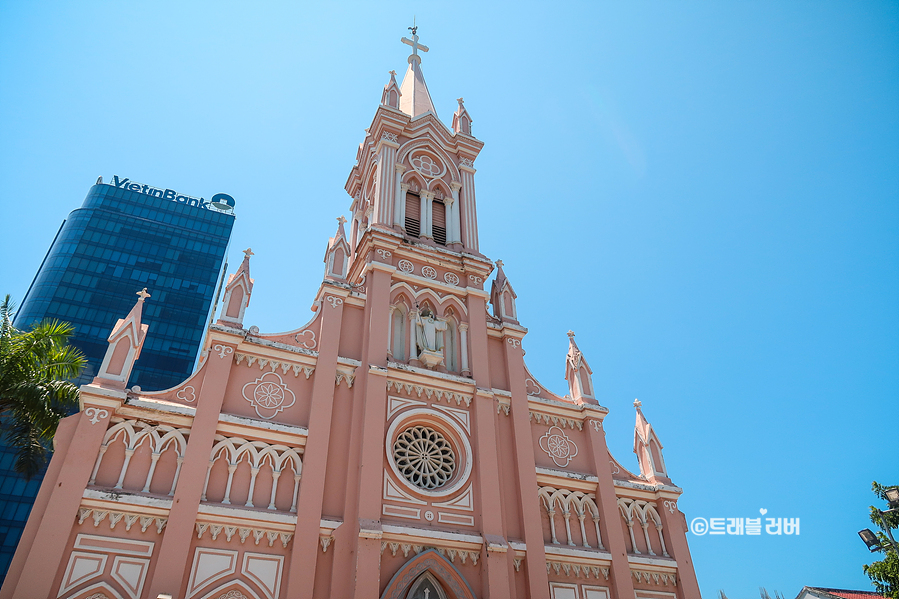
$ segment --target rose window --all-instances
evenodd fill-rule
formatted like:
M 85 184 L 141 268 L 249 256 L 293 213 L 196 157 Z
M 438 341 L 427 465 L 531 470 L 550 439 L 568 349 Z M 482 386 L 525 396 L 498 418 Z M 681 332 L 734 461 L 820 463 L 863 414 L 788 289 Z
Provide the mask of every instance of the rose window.
M 406 430 L 400 434 L 394 444 L 394 458 L 398 469 L 404 478 L 417 487 L 428 490 L 439 488 L 449 481 L 455 469 L 456 459 L 452 446 L 442 434 L 430 428 L 422 426 L 416 426 Z
M 414 167 L 425 176 L 430 177 L 435 177 L 439 175 L 443 169 L 441 165 L 437 163 L 434 159 L 427 155 L 420 155 L 413 158 L 411 161 Z

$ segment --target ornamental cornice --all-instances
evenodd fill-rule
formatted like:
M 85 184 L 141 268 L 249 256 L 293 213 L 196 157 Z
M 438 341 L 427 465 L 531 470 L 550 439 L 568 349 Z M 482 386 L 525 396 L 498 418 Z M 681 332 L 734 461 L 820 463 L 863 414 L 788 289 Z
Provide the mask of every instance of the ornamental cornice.
M 467 407 L 470 407 L 473 397 L 470 393 L 462 393 L 433 387 L 420 384 L 403 382 L 394 379 L 388 378 L 387 383 L 387 389 L 388 393 L 394 389 L 398 392 L 403 392 L 407 395 L 415 395 L 420 398 L 424 397 L 429 400 L 433 400 L 436 402 L 444 401 L 448 404 L 455 402 L 456 406 L 461 406 L 463 401 Z
M 127 491 L 118 490 L 114 492 L 88 488 L 83 492 L 81 505 L 83 508 L 113 510 L 138 513 L 154 517 L 167 517 L 172 504 L 172 499 L 135 494 Z
M 293 536 L 293 532 L 286 532 L 264 528 L 248 527 L 199 521 L 194 524 L 198 539 L 202 539 L 207 533 L 214 542 L 221 535 L 228 545 L 233 541 L 242 545 L 247 544 L 248 540 L 258 546 L 264 546 L 273 547 L 276 541 L 280 541 L 282 547 L 286 549 Z
M 642 582 L 646 584 L 650 584 L 658 586 L 664 586 L 677 587 L 677 576 L 676 571 L 649 571 L 641 569 L 637 569 L 631 568 L 631 574 L 638 583 Z
M 308 380 L 315 370 L 315 360 L 311 364 L 301 363 L 296 363 L 292 360 L 288 361 L 283 361 L 251 354 L 236 352 L 234 355 L 234 360 L 237 365 L 245 364 L 248 367 L 258 366 L 259 371 L 266 371 L 267 367 L 272 373 L 280 370 L 282 374 L 292 373 L 295 378 L 299 377 L 302 373 Z
M 433 371 L 396 362 L 388 362 L 389 375 L 391 379 L 404 383 L 410 383 L 428 386 L 434 386 L 439 385 L 446 389 L 462 393 L 473 394 L 475 389 L 472 379 L 448 373 Z
M 556 426 L 564 428 L 583 430 L 584 422 L 580 417 L 571 418 L 549 412 L 529 410 L 529 420 L 541 424 L 549 426 Z
M 655 500 L 661 493 L 665 493 L 665 497 L 677 497 L 683 493 L 682 489 L 673 485 L 656 484 L 617 479 L 612 479 L 616 490 L 616 495 L 620 497 L 624 497 Z M 628 489 L 627 493 L 620 492 L 621 489 Z
M 146 399 L 135 397 L 129 397 L 126 403 L 115 410 L 114 417 L 132 418 L 143 420 L 151 420 L 179 428 L 191 428 L 196 411 L 195 407 L 185 405 L 157 399 Z
M 610 567 L 602 564 L 602 566 L 579 562 L 550 560 L 548 556 L 546 564 L 547 574 L 554 572 L 558 576 L 563 576 L 577 578 L 583 577 L 590 580 L 591 574 L 593 578 L 598 579 L 602 576 L 604 580 L 609 580 L 609 575 Z
M 597 492 L 598 477 L 591 474 L 558 470 L 537 466 L 536 471 L 538 484 L 542 486 L 546 486 L 593 493 Z
M 529 394 L 528 399 L 529 407 L 532 412 L 538 412 L 556 415 L 567 412 L 566 417 L 582 419 L 585 418 L 585 408 L 586 404 L 580 405 L 537 396 Z M 607 414 L 609 409 L 601 406 L 591 404 L 590 407 L 593 411 L 598 411 Z
M 281 361 L 295 361 L 307 365 L 313 365 L 317 362 L 318 352 L 299 346 L 272 341 L 261 337 L 249 337 L 238 346 L 235 355 L 240 354 L 248 355 L 252 354 L 260 358 L 266 358 Z
M 259 420 L 243 416 L 221 413 L 218 419 L 218 423 L 216 432 L 225 436 L 235 436 L 251 440 L 260 440 L 270 443 L 276 443 L 300 449 L 305 446 L 308 431 L 306 427 L 281 423 L 265 420 Z
M 205 503 L 201 503 L 198 508 L 197 520 L 211 523 L 232 524 L 252 528 L 262 528 L 270 530 L 277 530 L 283 532 L 295 532 L 297 517 L 296 513 L 288 513 L 266 510 L 262 512 L 257 510 L 240 508 L 235 506 L 217 505 Z

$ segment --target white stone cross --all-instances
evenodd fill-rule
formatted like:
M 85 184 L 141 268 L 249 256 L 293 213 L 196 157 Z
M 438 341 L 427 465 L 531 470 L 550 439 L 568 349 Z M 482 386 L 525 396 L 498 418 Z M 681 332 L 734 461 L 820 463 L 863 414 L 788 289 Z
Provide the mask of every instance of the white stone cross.
M 140 297 L 139 301 L 143 301 L 147 298 L 152 296 L 147 292 L 147 288 L 144 288 L 140 291 L 135 293 Z
M 419 37 L 417 34 L 417 25 L 409 28 L 412 33 L 412 41 L 404 37 L 400 39 L 403 43 L 412 47 L 412 56 L 418 56 L 418 50 L 421 50 L 423 52 L 428 52 L 429 48 L 427 46 L 418 43 Z

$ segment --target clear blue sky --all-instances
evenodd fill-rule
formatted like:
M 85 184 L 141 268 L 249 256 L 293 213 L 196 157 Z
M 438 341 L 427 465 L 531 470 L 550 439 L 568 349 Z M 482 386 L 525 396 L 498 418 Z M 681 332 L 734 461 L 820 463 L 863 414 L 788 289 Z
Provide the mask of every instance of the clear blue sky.
M 305 322 L 322 273 L 325 242 L 350 204 L 342 188 L 391 68 L 403 73 L 408 48 L 398 42 L 416 13 L 422 42 L 431 47 L 422 64 L 439 116 L 449 124 L 456 98 L 463 95 L 485 148 L 476 165 L 482 251 L 502 260 L 518 293 L 529 367 L 548 387 L 562 393 L 567 329 L 572 328 L 595 373 L 613 454 L 632 467 L 633 399 L 638 396 L 662 440 L 671 476 L 685 491 L 679 505 L 689 518 L 767 515 L 802 518 L 799 537 L 688 537 L 705 597 L 724 589 L 732 599 L 757 598 L 759 585 L 794 597 L 803 585 L 870 588 L 860 566 L 870 557 L 855 532 L 866 526 L 871 482 L 899 483 L 895 422 L 899 406 L 899 8 L 897 2 L 487 2 L 272 3 L 96 2 L 0 2 L 0 205 L 4 219 L 0 291 L 22 298 L 61 220 L 78 205 L 97 176 L 118 176 L 207 198 L 222 190 L 236 197 L 238 218 L 230 258 L 252 245 L 255 290 L 247 321 L 266 331 L 287 330 Z

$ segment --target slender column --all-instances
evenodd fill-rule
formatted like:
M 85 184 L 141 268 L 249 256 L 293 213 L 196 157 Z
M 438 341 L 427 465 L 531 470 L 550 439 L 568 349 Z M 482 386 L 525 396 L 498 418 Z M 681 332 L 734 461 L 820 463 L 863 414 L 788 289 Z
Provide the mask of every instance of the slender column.
M 230 492 L 232 485 L 233 480 L 233 476 L 237 468 L 237 463 L 229 463 L 228 468 L 228 478 L 224 497 L 222 503 L 230 505 Z
M 379 142 L 377 150 L 379 155 L 378 168 L 378 177 L 376 193 L 376 201 L 377 207 L 374 222 L 388 227 L 392 226 L 395 212 L 394 207 L 396 176 L 395 161 L 398 144 L 383 137 Z
M 585 520 L 585 514 L 580 513 L 577 515 L 579 522 L 581 535 L 582 537 L 582 545 L 586 548 L 590 548 L 590 545 L 588 544 L 586 534 L 584 522 Z
M 465 247 L 475 252 L 479 251 L 474 180 L 475 168 L 466 166 L 460 166 L 462 180 L 461 185 L 462 202 L 461 211 L 464 224 L 462 242 Z
M 125 458 L 121 469 L 119 478 L 114 488 L 119 489 L 123 489 L 123 483 L 130 461 L 133 456 L 135 449 L 131 448 L 127 448 L 125 451 Z
M 425 191 L 420 191 L 421 209 L 421 225 L 420 223 L 421 232 L 420 237 L 425 238 L 432 238 L 432 218 L 431 218 L 433 194 Z
M 657 532 L 659 536 L 661 547 L 662 552 L 665 557 L 670 557 L 667 551 L 665 544 L 663 530 L 663 525 L 656 525 Z
M 647 550 L 649 555 L 656 555 L 652 548 L 648 532 L 648 522 L 640 522 L 643 529 L 644 535 L 645 540 L 647 545 Z
M 268 507 L 269 510 L 276 510 L 275 502 L 277 490 L 278 482 L 281 472 L 273 470 L 272 474 L 273 478 L 273 482 L 271 494 L 270 503 Z
M 452 232 L 448 239 L 448 243 L 462 243 L 460 212 L 460 195 L 461 183 L 454 181 L 451 183 L 452 195 L 452 199 L 449 220 L 452 225 Z
M 633 522 L 632 518 L 628 518 L 626 522 L 629 531 L 633 553 L 637 555 L 641 555 L 641 553 L 638 549 L 636 545 L 635 538 L 633 531 Z
M 184 565 L 191 562 L 190 546 L 200 501 L 203 491 L 204 472 L 208 467 L 222 405 L 239 337 L 222 338 L 211 339 L 214 350 L 210 352 L 204 367 L 206 371 L 197 401 L 197 408 L 188 439 L 184 463 L 175 491 L 166 531 L 158 548 L 158 559 L 146 597 L 156 597 L 161 594 L 178 595 L 184 578 L 187 574 Z
M 175 473 L 171 489 L 168 495 L 173 497 L 177 484 L 180 474 L 184 459 L 180 454 L 177 458 L 177 464 Z M 205 500 L 205 495 L 206 487 L 204 484 L 204 495 L 203 500 Z M 208 482 L 208 472 L 207 474 L 207 484 Z
M 557 545 L 560 544 L 557 537 L 555 529 L 555 524 L 554 520 L 555 510 L 552 508 L 547 510 L 548 517 L 549 517 L 551 532 L 551 539 L 552 543 Z
M 214 462 L 210 460 L 207 470 L 203 490 L 201 497 L 201 501 L 206 501 L 207 499 L 206 495 L 208 488 L 208 484 L 211 472 L 211 470 L 214 466 Z
M 348 292 L 342 289 L 326 287 L 327 291 L 322 300 L 323 316 L 318 358 L 314 375 L 307 442 L 304 452 L 303 469 L 305 473 L 296 506 L 296 511 L 305 515 L 297 521 L 287 576 L 285 596 L 294 599 L 312 599 L 314 585 L 326 468 L 330 441 L 332 413 L 338 350 L 344 305 Z M 299 487 L 299 475 L 295 479 L 295 486 Z
M 100 446 L 99 453 L 98 457 L 90 478 L 88 485 L 94 485 L 95 481 L 102 459 L 104 455 L 108 449 L 108 445 L 104 444 Z
M 23 569 L 12 597 L 50 597 L 54 576 L 47 576 L 47 566 L 51 564 L 55 567 L 62 562 L 65 550 L 79 506 L 96 457 L 109 423 L 109 416 L 116 409 L 104 402 L 106 407 L 92 407 L 93 417 L 84 411 L 73 417 L 79 420 L 73 439 L 65 456 L 64 465 L 52 490 L 52 494 L 46 506 Z M 88 393 L 82 392 L 82 401 L 89 404 L 93 398 L 85 397 Z
M 414 309 L 410 310 L 408 318 L 409 322 L 409 360 L 417 360 L 418 356 L 416 333 L 416 322 L 415 320 L 418 315 L 418 311 Z
M 570 512 L 567 508 L 563 513 L 565 521 L 566 532 L 567 538 L 567 544 L 570 546 L 575 546 L 575 544 L 572 540 L 570 525 Z
M 395 183 L 396 195 L 394 203 L 394 224 L 401 227 L 405 227 L 405 199 L 408 189 L 408 185 L 402 183 L 402 177 L 406 169 L 404 165 L 395 163 L 396 179 Z
M 468 377 L 470 373 L 468 357 L 469 350 L 468 345 L 468 334 L 469 326 L 466 322 L 459 325 L 461 349 L 460 347 L 462 375 Z
M 142 492 L 147 493 L 150 491 L 150 487 L 153 476 L 156 468 L 160 453 L 156 452 L 152 452 L 151 457 L 151 464 L 146 480 L 144 488 L 143 487 Z
M 394 360 L 394 350 L 396 349 L 394 346 L 394 341 L 397 336 L 397 332 L 393 330 L 394 328 L 394 314 L 397 309 L 393 304 L 388 307 L 388 325 L 387 323 L 388 339 L 387 352 L 388 360 Z M 401 355 L 398 359 L 402 359 Z
M 609 551 L 612 556 L 612 564 L 609 581 L 613 599 L 630 599 L 634 597 L 633 579 L 631 575 L 626 548 L 625 537 L 620 525 L 620 515 L 614 483 L 611 472 L 609 453 L 606 444 L 601 422 L 607 412 L 597 407 L 586 407 L 585 412 L 585 420 L 584 429 L 587 433 L 587 444 L 594 470 L 598 478 L 596 502 L 601 518 L 597 524 L 597 539 L 601 528 Z
M 526 378 L 521 341 L 522 334 L 508 330 L 503 340 L 506 356 L 511 394 L 511 413 L 517 470 L 519 486 L 518 491 L 521 506 L 522 528 L 527 550 L 526 558 L 528 587 L 531 599 L 548 598 L 549 594 L 543 533 L 539 511 L 538 485 L 536 476 L 535 451 L 530 420 L 528 399 L 525 383 Z M 558 543 L 553 529 L 553 543 Z
M 254 507 L 253 501 L 253 495 L 256 481 L 259 471 L 259 467 L 251 467 L 251 480 L 249 488 L 248 499 L 244 507 Z

